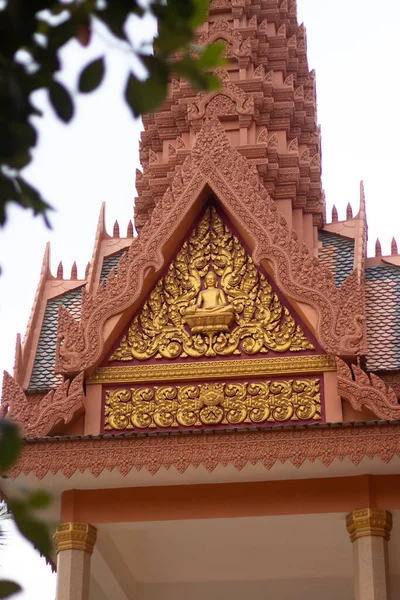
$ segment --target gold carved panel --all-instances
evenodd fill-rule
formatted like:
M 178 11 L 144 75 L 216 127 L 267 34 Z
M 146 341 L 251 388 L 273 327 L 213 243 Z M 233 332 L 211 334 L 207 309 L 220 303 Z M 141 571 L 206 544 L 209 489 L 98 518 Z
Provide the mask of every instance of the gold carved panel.
M 111 356 L 110 361 L 148 360 L 152 358 L 175 359 L 240 355 L 254 355 L 271 352 L 276 353 L 295 352 L 315 349 L 313 343 L 308 339 L 288 308 L 284 306 L 263 273 L 257 269 L 248 253 L 214 207 L 209 207 L 190 236 L 184 243 L 164 277 L 159 280 L 140 312 L 133 320 L 127 333 Z
M 241 382 L 235 383 L 208 383 L 193 385 L 125 387 L 105 390 L 104 429 L 107 431 L 155 428 L 159 429 L 185 427 L 193 428 L 207 426 L 274 423 L 279 422 L 321 420 L 320 378 L 310 379 Z

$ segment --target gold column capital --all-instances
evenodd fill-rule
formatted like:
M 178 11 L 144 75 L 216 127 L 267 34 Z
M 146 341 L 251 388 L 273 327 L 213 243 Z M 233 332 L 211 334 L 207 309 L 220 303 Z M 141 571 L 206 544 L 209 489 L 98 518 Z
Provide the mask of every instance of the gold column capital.
M 54 537 L 57 553 L 64 550 L 75 549 L 88 552 L 90 554 L 92 554 L 96 540 L 97 534 L 97 529 L 92 525 L 84 523 L 78 523 L 68 522 L 58 526 Z
M 389 541 L 392 527 L 392 514 L 386 510 L 380 509 L 367 508 L 355 510 L 346 516 L 346 527 L 349 534 L 351 542 L 353 542 L 361 537 L 372 536 L 382 537 Z

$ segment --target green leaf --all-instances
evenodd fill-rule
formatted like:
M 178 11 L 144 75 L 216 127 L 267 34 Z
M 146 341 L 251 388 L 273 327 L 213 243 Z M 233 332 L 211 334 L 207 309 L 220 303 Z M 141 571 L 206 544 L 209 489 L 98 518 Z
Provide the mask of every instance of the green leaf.
M 200 25 L 206 20 L 208 13 L 209 0 L 191 0 L 194 7 L 195 11 L 191 18 L 189 22 L 192 28 L 194 29 Z
M 0 582 L 0 599 L 5 599 L 21 591 L 21 587 L 16 583 L 12 581 L 8 580 L 3 580 L 1 581 Z
M 165 99 L 167 94 L 167 84 L 159 81 L 155 76 L 143 81 L 138 80 L 134 75 L 130 74 L 127 80 L 125 91 L 125 98 L 132 111 L 134 117 L 153 111 L 161 105 Z
M 51 498 L 47 493 L 42 490 L 37 490 L 30 494 L 28 498 L 28 502 L 31 507 L 35 509 L 45 508 L 49 505 Z
M 9 421 L 1 420 L 0 423 L 0 473 L 3 473 L 10 468 L 17 459 L 21 448 L 21 441 L 18 428 L 15 424 Z
M 97 59 L 85 67 L 85 68 L 81 73 L 79 79 L 78 87 L 80 92 L 85 93 L 89 93 L 96 89 L 101 83 L 103 79 L 105 72 L 105 66 L 104 57 L 100 57 L 102 58 Z
M 71 96 L 65 87 L 60 83 L 56 81 L 51 81 L 49 88 L 49 95 L 52 106 L 58 116 L 63 122 L 67 123 L 73 118 L 74 108 Z
M 200 69 L 214 68 L 225 65 L 226 61 L 223 56 L 225 49 L 224 44 L 220 43 L 214 43 L 205 48 L 201 53 L 197 61 Z
M 42 522 L 32 513 L 29 501 L 17 500 L 12 499 L 8 501 L 8 506 L 12 513 L 16 524 L 21 534 L 34 545 L 37 550 L 47 557 L 51 556 L 52 544 L 49 530 L 45 523 Z

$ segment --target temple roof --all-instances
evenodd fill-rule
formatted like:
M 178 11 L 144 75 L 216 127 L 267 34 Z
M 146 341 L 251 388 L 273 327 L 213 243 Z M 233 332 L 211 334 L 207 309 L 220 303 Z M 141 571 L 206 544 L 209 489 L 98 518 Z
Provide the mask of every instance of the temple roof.
M 368 370 L 375 371 L 387 371 L 400 369 L 400 267 L 387 264 L 381 264 L 373 266 L 367 266 L 365 275 L 366 307 L 368 344 L 367 365 Z

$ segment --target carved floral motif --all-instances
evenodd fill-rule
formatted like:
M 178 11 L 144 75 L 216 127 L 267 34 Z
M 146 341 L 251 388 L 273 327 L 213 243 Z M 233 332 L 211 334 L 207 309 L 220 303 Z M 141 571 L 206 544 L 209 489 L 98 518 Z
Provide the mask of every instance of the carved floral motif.
M 280 422 L 317 420 L 321 419 L 321 401 L 319 391 L 319 379 L 258 381 L 225 384 L 219 383 L 208 383 L 197 385 L 141 387 L 105 390 L 105 430 L 114 430 L 182 427 L 189 428 L 207 426 L 253 424 Z
M 129 329 L 128 336 L 124 336 L 119 346 L 109 360 L 145 360 L 153 357 L 171 359 L 178 358 L 240 354 L 256 354 L 269 351 L 278 352 L 309 350 L 315 348 L 306 338 L 287 308 L 283 306 L 265 277 L 256 267 L 237 238 L 223 221 L 213 206 L 206 210 L 200 222 L 168 268 L 167 275 L 158 282 L 140 313 L 134 319 Z M 225 326 L 217 328 L 215 323 L 202 328 L 203 321 L 224 310 L 223 306 L 207 311 L 200 311 L 200 324 L 195 328 L 189 319 L 196 321 L 195 305 L 201 289 L 203 280 L 209 272 L 219 275 L 221 287 L 233 311 L 224 313 L 229 317 Z M 234 317 L 234 326 L 228 326 Z M 206 328 L 212 333 L 207 335 Z

